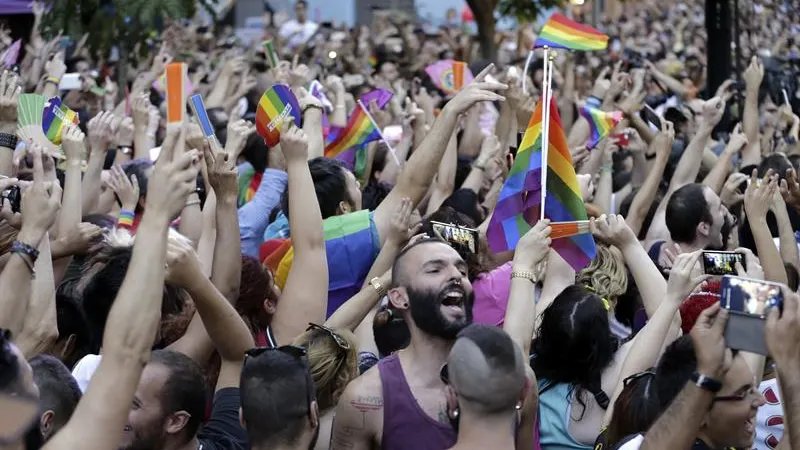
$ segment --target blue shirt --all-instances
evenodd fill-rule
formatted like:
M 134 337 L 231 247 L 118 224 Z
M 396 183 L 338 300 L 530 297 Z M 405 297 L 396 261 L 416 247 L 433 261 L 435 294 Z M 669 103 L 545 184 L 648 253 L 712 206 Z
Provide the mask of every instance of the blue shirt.
M 238 210 L 242 254 L 259 258 L 259 248 L 263 241 L 264 233 L 269 223 L 269 216 L 273 209 L 279 205 L 281 197 L 287 186 L 288 176 L 284 171 L 272 169 L 266 169 L 264 173 L 260 184 L 252 200 Z

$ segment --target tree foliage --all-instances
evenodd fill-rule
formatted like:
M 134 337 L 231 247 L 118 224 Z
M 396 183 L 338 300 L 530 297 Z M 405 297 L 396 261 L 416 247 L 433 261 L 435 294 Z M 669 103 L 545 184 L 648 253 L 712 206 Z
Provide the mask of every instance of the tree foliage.
M 162 27 L 166 19 L 192 18 L 199 7 L 209 9 L 209 5 L 217 0 L 51 0 L 48 5 L 50 9 L 44 20 L 44 24 L 49 30 L 48 34 L 55 35 L 60 29 L 67 36 L 77 40 L 85 33 L 90 33 L 87 44 L 92 51 L 106 52 L 113 46 L 121 46 L 128 50 L 132 50 L 137 42 L 145 42 L 148 37 Z
M 497 9 L 502 16 L 513 17 L 522 22 L 523 21 L 531 22 L 536 20 L 541 12 L 551 8 L 563 6 L 564 0 L 500 0 Z

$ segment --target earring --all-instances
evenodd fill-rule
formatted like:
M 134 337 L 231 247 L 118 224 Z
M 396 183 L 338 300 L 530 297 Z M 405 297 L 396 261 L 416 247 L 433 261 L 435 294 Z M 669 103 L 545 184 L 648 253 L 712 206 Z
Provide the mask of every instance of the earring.
M 452 418 L 454 419 L 458 419 L 460 412 L 459 408 L 455 408 L 451 413 Z
M 404 308 L 408 308 L 408 303 L 404 303 L 403 306 Z

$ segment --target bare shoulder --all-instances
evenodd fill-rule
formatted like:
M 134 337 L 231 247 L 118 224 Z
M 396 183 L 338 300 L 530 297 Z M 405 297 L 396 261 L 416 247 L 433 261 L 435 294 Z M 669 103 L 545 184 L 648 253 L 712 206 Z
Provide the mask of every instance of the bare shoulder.
M 339 400 L 333 425 L 331 444 L 331 450 L 368 450 L 380 443 L 383 418 L 383 400 L 380 376 L 376 366 L 349 383 Z

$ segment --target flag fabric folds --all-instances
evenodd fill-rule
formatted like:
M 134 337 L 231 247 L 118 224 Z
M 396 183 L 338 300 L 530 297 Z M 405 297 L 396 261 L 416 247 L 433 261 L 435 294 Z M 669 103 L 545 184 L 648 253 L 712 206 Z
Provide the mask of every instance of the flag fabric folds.
M 619 111 L 608 112 L 586 105 L 580 108 L 580 113 L 587 121 L 589 125 L 591 134 L 587 144 L 587 148 L 592 149 L 603 139 L 610 134 L 613 129 L 623 119 L 623 113 Z
M 522 236 L 539 220 L 541 209 L 541 189 L 546 188 L 544 215 L 553 222 L 572 222 L 588 220 L 584 204 L 555 101 L 552 98 L 550 108 L 549 141 L 546 164 L 542 160 L 543 108 L 541 100 L 537 105 L 518 150 L 516 158 L 501 192 L 500 197 L 487 231 L 487 237 L 493 252 L 499 252 L 514 249 Z M 576 271 L 585 267 L 596 254 L 594 240 L 590 234 L 580 234 L 553 240 L 552 246 Z M 541 185 L 542 169 L 547 170 L 546 186 Z
M 576 22 L 571 20 L 559 13 L 554 13 L 550 17 L 540 32 L 533 48 L 541 48 L 546 46 L 550 48 L 585 51 L 602 50 L 606 48 L 608 44 L 608 36 L 591 27 Z
M 353 112 L 350 117 L 346 126 L 331 143 L 326 146 L 324 156 L 329 158 L 333 158 L 351 148 L 357 146 L 362 145 L 381 138 L 380 132 L 370 118 L 362 105 L 357 104 Z
M 239 195 L 238 202 L 238 207 L 241 207 L 251 201 L 259 187 L 263 177 L 263 172 L 256 172 L 254 168 L 248 164 L 239 172 L 238 182 L 239 186 L 238 191 Z

